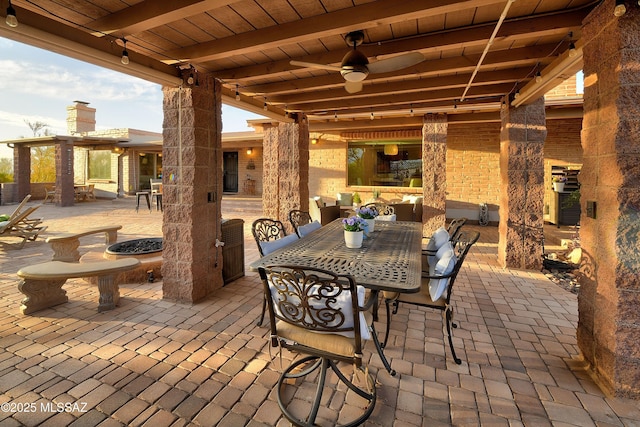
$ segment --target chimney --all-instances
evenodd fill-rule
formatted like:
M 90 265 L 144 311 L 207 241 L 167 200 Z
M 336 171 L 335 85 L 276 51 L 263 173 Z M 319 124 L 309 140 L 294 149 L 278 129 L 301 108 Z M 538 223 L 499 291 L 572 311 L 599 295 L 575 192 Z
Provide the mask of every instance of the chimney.
M 89 102 L 78 101 L 74 101 L 75 105 L 67 107 L 67 130 L 69 135 L 80 134 L 95 131 L 95 115 L 96 109 L 88 107 Z

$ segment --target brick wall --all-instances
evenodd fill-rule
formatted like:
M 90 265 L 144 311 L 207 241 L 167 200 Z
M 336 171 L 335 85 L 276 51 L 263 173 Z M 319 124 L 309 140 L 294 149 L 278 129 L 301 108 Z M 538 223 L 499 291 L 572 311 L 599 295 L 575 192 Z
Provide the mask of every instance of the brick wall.
M 500 198 L 500 166 L 499 162 L 500 136 L 500 123 L 483 123 L 485 124 L 463 125 L 450 124 L 448 128 L 447 143 L 447 209 L 469 209 L 475 212 L 479 212 L 479 204 L 487 203 L 491 212 L 497 212 Z

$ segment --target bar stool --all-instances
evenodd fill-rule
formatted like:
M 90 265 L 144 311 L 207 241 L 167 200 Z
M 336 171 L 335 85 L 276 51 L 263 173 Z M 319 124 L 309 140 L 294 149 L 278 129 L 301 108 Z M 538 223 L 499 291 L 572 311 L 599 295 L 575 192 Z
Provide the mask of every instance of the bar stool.
M 155 197 L 156 208 L 156 211 L 163 211 L 162 202 L 162 193 L 159 193 L 155 192 L 157 193 L 152 193 L 151 195 L 152 201 Z
M 151 211 L 151 205 L 150 201 L 149 192 L 147 191 L 139 191 L 141 192 L 136 192 L 136 197 L 137 201 L 136 208 L 136 212 L 138 212 L 139 211 L 140 199 L 143 195 L 146 200 L 147 206 L 150 213 Z

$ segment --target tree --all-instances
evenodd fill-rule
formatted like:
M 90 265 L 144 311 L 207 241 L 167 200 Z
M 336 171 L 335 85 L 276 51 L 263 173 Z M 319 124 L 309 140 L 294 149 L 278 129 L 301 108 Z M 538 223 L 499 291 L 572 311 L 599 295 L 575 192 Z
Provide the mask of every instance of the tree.
M 0 182 L 13 182 L 13 169 L 12 160 L 5 158 L 0 158 Z
M 55 182 L 56 177 L 55 164 L 55 146 L 38 146 L 31 148 L 31 182 Z M 34 137 L 49 135 L 48 124 L 39 121 L 31 122 L 27 120 L 24 120 L 32 131 Z
M 24 121 L 29 127 L 32 131 L 34 137 L 43 136 L 47 136 L 49 133 L 48 129 L 49 125 L 43 122 L 38 121 L 34 122 L 31 122 L 25 119 Z

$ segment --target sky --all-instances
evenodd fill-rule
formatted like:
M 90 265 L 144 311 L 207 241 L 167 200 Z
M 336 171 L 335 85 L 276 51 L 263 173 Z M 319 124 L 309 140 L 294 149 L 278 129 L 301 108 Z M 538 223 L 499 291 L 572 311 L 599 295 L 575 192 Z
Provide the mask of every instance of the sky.
M 0 67 L 3 71 L 0 81 L 0 141 L 34 136 L 26 122 L 45 122 L 51 134 L 64 135 L 68 134 L 66 122 L 67 107 L 73 105 L 75 100 L 89 102 L 89 107 L 96 108 L 96 130 L 116 128 L 130 128 L 161 133 L 163 120 L 162 101 L 163 97 L 160 85 L 123 74 L 0 37 Z M 251 131 L 245 121 L 260 116 L 223 104 L 223 132 Z M 12 150 L 0 142 L 0 158 L 12 158 Z

